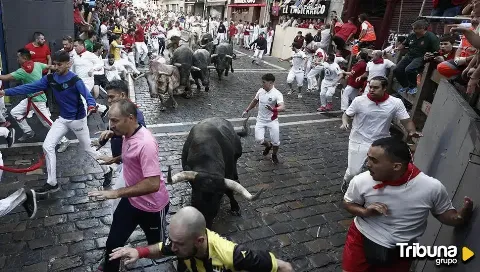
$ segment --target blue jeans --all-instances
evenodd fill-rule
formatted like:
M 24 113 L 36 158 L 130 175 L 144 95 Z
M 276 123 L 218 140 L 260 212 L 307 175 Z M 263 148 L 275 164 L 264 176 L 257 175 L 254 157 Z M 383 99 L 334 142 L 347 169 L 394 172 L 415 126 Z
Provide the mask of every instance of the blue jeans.
M 461 12 L 461 6 L 454 6 L 456 7 L 446 8 L 448 9 L 437 8 L 432 10 L 431 12 L 431 16 L 451 17 L 454 17 L 460 14 Z M 456 21 L 452 20 L 447 20 L 446 23 L 453 24 L 451 23 L 456 23 Z

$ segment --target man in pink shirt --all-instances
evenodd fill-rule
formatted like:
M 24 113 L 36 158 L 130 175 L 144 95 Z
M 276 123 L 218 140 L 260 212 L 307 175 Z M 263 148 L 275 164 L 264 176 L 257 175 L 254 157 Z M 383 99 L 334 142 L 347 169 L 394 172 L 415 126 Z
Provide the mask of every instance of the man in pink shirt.
M 112 104 L 109 110 L 110 130 L 103 132 L 98 141 L 108 139 L 114 135 L 123 135 L 122 153 L 121 158 L 123 165 L 123 176 L 126 186 L 115 190 L 95 191 L 89 193 L 88 196 L 100 199 L 121 199 L 114 213 L 110 232 L 106 242 L 106 258 L 99 267 L 100 271 L 115 272 L 119 271 L 120 260 L 109 261 L 108 257 L 112 250 L 118 247 L 124 246 L 126 242 L 134 230 L 139 225 L 145 233 L 148 244 L 154 244 L 160 242 L 165 242 L 165 218 L 169 205 L 169 195 L 165 186 L 164 178 L 161 171 L 158 159 L 158 145 L 154 137 L 149 130 L 137 123 L 137 110 L 135 104 L 128 100 L 121 100 Z

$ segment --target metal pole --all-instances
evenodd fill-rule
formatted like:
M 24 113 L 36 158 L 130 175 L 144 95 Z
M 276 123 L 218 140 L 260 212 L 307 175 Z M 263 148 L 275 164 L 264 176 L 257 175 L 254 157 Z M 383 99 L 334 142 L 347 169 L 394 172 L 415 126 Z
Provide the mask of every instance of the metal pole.
M 419 13 L 419 17 L 421 17 L 423 13 L 424 8 L 426 1 L 427 0 L 423 0 L 423 2 Z

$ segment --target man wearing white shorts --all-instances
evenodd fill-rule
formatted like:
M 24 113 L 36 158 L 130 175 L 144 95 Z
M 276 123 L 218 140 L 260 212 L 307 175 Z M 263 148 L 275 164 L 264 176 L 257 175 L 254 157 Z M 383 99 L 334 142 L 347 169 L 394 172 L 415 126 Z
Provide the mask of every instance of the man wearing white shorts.
M 297 82 L 298 92 L 298 98 L 303 98 L 301 93 L 303 84 L 305 67 L 307 58 L 306 54 L 301 50 L 301 45 L 297 43 L 292 43 L 292 57 L 285 59 L 280 59 L 280 61 L 288 61 L 292 60 L 292 66 L 287 76 L 287 83 L 290 89 L 287 94 L 289 95 L 294 92 L 292 84 L 294 80 Z
M 320 91 L 320 100 L 321 104 L 317 111 L 323 112 L 333 110 L 333 96 L 335 93 L 338 83 L 342 76 L 342 71 L 339 66 L 335 61 L 335 55 L 329 54 L 326 60 L 322 65 L 324 69 L 325 75 L 322 81 Z
M 243 118 L 245 115 L 259 103 L 259 107 L 255 129 L 255 138 L 256 142 L 266 147 L 263 152 L 264 157 L 268 155 L 271 149 L 273 149 L 271 158 L 273 163 L 278 164 L 278 159 L 277 154 L 280 144 L 278 112 L 285 110 L 283 96 L 280 91 L 274 87 L 275 78 L 273 74 L 269 73 L 262 76 L 262 88 L 257 91 L 256 95 L 242 115 Z M 266 128 L 269 130 L 271 142 L 266 141 L 264 137 Z
M 410 137 L 421 137 L 422 135 L 416 131 L 415 126 L 408 113 L 403 103 L 400 99 L 391 96 L 386 92 L 388 81 L 385 77 L 378 76 L 373 78 L 370 82 L 370 90 L 367 95 L 356 97 L 343 115 L 341 128 L 346 129 L 350 128 L 349 119 L 353 117 L 352 128 L 349 138 L 348 157 L 348 166 L 345 173 L 341 189 L 344 194 L 352 178 L 360 173 L 367 157 L 367 153 L 372 143 L 376 140 L 391 136 L 389 131 L 393 118 L 399 120 L 408 132 Z
M 255 44 L 255 51 L 253 57 L 252 63 L 256 63 L 257 65 L 261 62 L 262 62 L 264 52 L 266 48 L 267 44 L 267 42 L 263 35 L 263 33 L 261 33 L 257 39 L 252 42 L 249 46 L 250 47 Z M 260 60 L 260 62 L 256 61 L 259 60 Z

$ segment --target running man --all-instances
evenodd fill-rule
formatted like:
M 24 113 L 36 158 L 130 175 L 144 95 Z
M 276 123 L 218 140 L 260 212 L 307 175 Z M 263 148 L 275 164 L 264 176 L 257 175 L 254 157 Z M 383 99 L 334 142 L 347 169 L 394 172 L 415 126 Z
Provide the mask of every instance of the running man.
M 29 125 L 26 120 L 28 113 L 32 109 L 36 112 L 37 116 L 43 125 L 49 129 L 50 129 L 53 123 L 50 117 L 51 114 L 46 104 L 47 98 L 43 89 L 38 89 L 36 93 L 28 94 L 28 98 L 23 99 L 20 103 L 11 110 L 11 116 L 15 119 L 22 130 L 23 134 L 17 141 L 23 142 L 34 137 L 35 133 Z M 0 75 L 0 80 L 5 81 L 11 81 L 13 80 L 20 81 L 24 84 L 28 84 L 36 81 L 42 79 L 42 71 L 45 69 L 51 69 L 52 65 L 48 65 L 38 62 L 33 62 L 31 54 L 27 49 L 23 48 L 17 51 L 17 60 L 20 66 L 20 68 L 10 74 L 4 75 Z M 66 150 L 70 143 L 66 137 L 62 137 L 60 141 L 60 146 L 57 152 L 61 153 Z
M 81 148 L 94 158 L 96 155 L 91 146 L 90 134 L 87 124 L 87 115 L 95 111 L 96 102 L 93 98 L 83 82 L 79 77 L 69 70 L 72 64 L 69 53 L 64 51 L 60 51 L 55 53 L 53 60 L 56 72 L 43 77 L 39 80 L 29 84 L 19 86 L 5 90 L 0 90 L 0 96 L 26 95 L 47 89 L 52 92 L 58 104 L 60 113 L 60 117 L 54 121 L 52 126 L 47 135 L 42 147 L 45 153 L 48 176 L 47 182 L 41 189 L 37 190 L 37 194 L 45 194 L 58 191 L 60 188 L 57 182 L 56 173 L 56 161 L 55 146 L 66 133 L 70 130 L 74 132 L 79 141 Z M 112 171 L 107 167 L 102 165 L 105 174 L 104 179 L 112 179 Z M 85 99 L 88 106 L 87 111 L 81 96 Z
M 305 71 L 306 62 L 307 58 L 306 54 L 301 50 L 303 44 L 301 45 L 297 43 L 292 43 L 292 56 L 286 59 L 281 59 L 278 61 L 288 61 L 292 60 L 292 66 L 287 76 L 287 83 L 290 89 L 287 94 L 289 95 L 294 92 L 292 83 L 296 79 L 298 90 L 298 98 L 302 98 L 302 92 L 301 94 L 302 89 Z
M 177 256 L 179 261 L 178 271 L 196 271 L 200 272 L 211 271 L 237 271 L 274 272 L 289 272 L 293 271 L 291 264 L 276 258 L 272 253 L 265 250 L 252 250 L 242 245 L 236 244 L 222 237 L 218 234 L 206 228 L 206 224 L 204 216 L 194 207 L 189 206 L 181 209 L 172 217 L 169 227 L 169 238 L 166 243 L 160 243 L 146 247 L 129 248 L 127 247 L 115 248 L 110 256 L 110 260 L 125 258 L 125 264 L 130 264 L 135 262 L 141 258 L 159 259 L 163 256 Z
M 259 104 L 257 120 L 255 127 L 255 138 L 256 142 L 266 147 L 263 152 L 264 157 L 268 155 L 271 149 L 273 149 L 271 158 L 274 165 L 279 163 L 277 155 L 280 143 L 278 112 L 285 110 L 285 107 L 282 93 L 274 87 L 275 78 L 273 74 L 269 73 L 262 76 L 262 87 L 257 91 L 256 95 L 242 115 L 242 117 L 246 116 L 248 112 Z M 269 130 L 271 142 L 266 141 L 264 137 L 266 128 Z
M 6 215 L 18 206 L 22 205 L 25 209 L 29 218 L 31 219 L 35 217 L 37 211 L 36 196 L 35 191 L 30 189 L 31 190 L 26 190 L 23 188 L 21 188 L 5 198 L 0 200 L 0 218 Z

